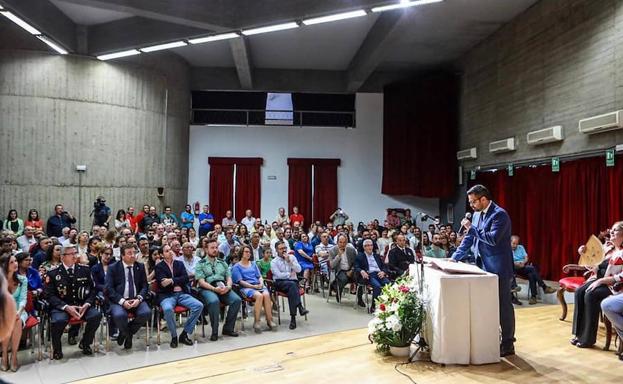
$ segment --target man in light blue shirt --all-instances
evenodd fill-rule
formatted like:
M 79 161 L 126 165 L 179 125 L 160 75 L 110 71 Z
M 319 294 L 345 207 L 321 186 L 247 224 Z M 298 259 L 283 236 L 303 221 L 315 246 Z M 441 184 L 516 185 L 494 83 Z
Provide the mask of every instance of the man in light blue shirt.
M 528 263 L 528 255 L 524 247 L 519 243 L 520 239 L 516 234 L 511 237 L 511 247 L 513 251 L 514 270 L 516 274 L 527 277 L 529 281 L 529 293 L 530 295 L 529 304 L 533 305 L 537 303 L 537 284 L 542 287 L 546 294 L 556 293 L 555 289 L 546 285 L 540 276 L 539 271 L 537 266 Z
M 192 213 L 192 210 L 191 205 L 187 204 L 185 207 L 185 211 L 181 213 L 180 218 L 181 216 L 181 227 L 184 228 L 192 228 L 194 225 L 195 218 L 195 214 Z
M 300 288 L 298 283 L 297 274 L 302 270 L 295 256 L 286 252 L 286 247 L 283 241 L 280 240 L 275 243 L 276 256 L 271 262 L 271 270 L 276 290 L 287 294 L 288 298 L 291 320 L 289 327 L 292 330 L 296 328 L 296 311 L 298 310 L 301 317 L 307 315 L 309 311 L 302 306 L 300 294 Z

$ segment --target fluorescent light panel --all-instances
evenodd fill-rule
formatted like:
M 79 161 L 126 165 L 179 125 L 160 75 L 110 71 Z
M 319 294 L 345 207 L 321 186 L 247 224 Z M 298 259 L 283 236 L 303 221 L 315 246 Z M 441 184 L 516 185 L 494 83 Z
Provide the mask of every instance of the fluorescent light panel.
M 104 61 L 107 60 L 124 57 L 140 54 L 141 52 L 135 49 L 131 49 L 133 50 L 128 50 L 102 55 L 97 56 L 97 59 Z
M 2 11 L 1 14 L 9 19 L 19 26 L 33 35 L 39 35 L 42 33 L 41 32 L 20 18 L 14 14 L 8 11 Z
M 184 41 L 176 41 L 178 42 L 174 42 L 156 45 L 143 48 L 140 48 L 140 51 L 145 52 L 153 52 L 168 49 L 184 46 L 188 44 Z
M 68 51 L 67 51 L 55 42 L 46 36 L 40 35 L 35 37 L 42 41 L 53 49 L 58 53 L 64 55 L 68 53 Z
M 435 3 L 444 1 L 442 0 L 414 0 L 412 1 L 402 1 L 398 3 L 384 6 L 376 7 L 372 8 L 371 11 L 377 13 L 375 12 L 380 12 L 397 9 L 404 8 Z
M 209 36 L 193 39 L 188 39 L 189 43 L 194 44 L 199 44 L 209 42 L 222 40 L 231 39 L 239 37 L 239 33 L 226 33 L 222 34 Z
M 336 21 L 353 18 L 364 16 L 368 14 L 363 10 L 357 10 L 353 11 L 347 12 L 331 15 L 303 20 L 302 23 L 306 25 L 311 25 L 323 23 L 328 22 Z
M 283 30 L 296 28 L 300 26 L 295 22 L 286 23 L 275 25 L 244 30 L 241 33 L 247 36 Z

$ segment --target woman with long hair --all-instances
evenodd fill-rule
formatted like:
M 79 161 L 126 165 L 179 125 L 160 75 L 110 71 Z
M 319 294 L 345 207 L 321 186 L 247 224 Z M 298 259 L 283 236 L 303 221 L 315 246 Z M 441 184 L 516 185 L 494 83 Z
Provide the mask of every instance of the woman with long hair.
M 255 262 L 251 261 L 251 257 L 253 253 L 252 248 L 247 245 L 243 245 L 241 252 L 241 258 L 239 262 L 232 267 L 232 279 L 234 283 L 239 285 L 241 294 L 248 298 L 252 298 L 255 300 L 254 305 L 254 323 L 253 327 L 256 333 L 261 333 L 260 323 L 261 311 L 263 307 L 267 325 L 269 330 L 276 330 L 276 326 L 272 322 L 272 302 L 269 291 L 264 285 L 262 276 Z
M 130 221 L 127 217 L 126 211 L 120 208 L 117 212 L 114 223 L 115 227 L 115 228 L 119 233 L 122 229 L 126 228 L 132 230 L 132 225 Z
M 163 258 L 162 248 L 158 247 L 151 247 L 149 250 L 149 258 L 145 264 L 145 268 L 147 276 L 147 280 L 150 285 L 155 279 L 155 267 Z
M 24 229 L 24 224 L 23 220 L 19 218 L 16 209 L 11 209 L 8 213 L 7 217 L 4 221 L 2 226 L 5 231 L 10 231 L 14 233 L 16 237 L 22 236 Z
M 28 283 L 27 278 L 18 274 L 18 263 L 15 255 L 5 254 L 0 259 L 0 266 L 7 280 L 7 287 L 15 302 L 17 312 L 15 318 L 12 332 L 10 336 L 2 340 L 2 359 L 1 370 L 6 372 L 9 368 L 9 344 L 11 347 L 11 362 L 10 367 L 11 371 L 16 372 L 19 368 L 17 358 L 20 340 L 22 335 L 22 331 L 28 317 L 28 313 L 25 310 L 27 299 Z
M 188 236 L 189 242 L 191 242 L 195 248 L 197 248 L 199 243 L 199 239 L 197 236 L 196 230 L 192 227 L 188 229 Z
M 46 259 L 41 265 L 39 269 L 42 278 L 44 281 L 48 271 L 58 268 L 61 264 L 61 255 L 62 245 L 58 241 L 54 241 L 51 246 L 49 246 L 46 252 Z
M 78 234 L 77 239 L 77 246 L 78 254 L 80 257 L 85 256 L 85 259 L 88 252 L 89 233 L 86 231 L 82 231 Z M 87 262 L 88 264 L 88 260 L 87 258 Z
M 43 222 L 39 216 L 38 210 L 34 209 L 30 209 L 28 213 L 28 216 L 26 222 L 25 221 L 25 226 L 29 226 L 35 228 L 33 229 L 37 230 L 43 231 Z
M 235 240 L 236 240 L 241 244 L 249 244 L 250 240 L 248 229 L 245 224 L 239 224 L 236 229 L 235 234 Z
M 614 284 L 623 277 L 623 220 L 613 224 L 610 230 L 610 240 L 604 244 L 604 258 L 598 266 L 589 270 L 591 275 L 582 286 L 575 290 L 575 302 L 572 332 L 574 336 L 570 343 L 580 348 L 590 348 L 595 344 L 601 308 L 601 301 L 612 294 Z M 580 255 L 585 252 L 585 247 L 581 246 L 579 250 Z
M 102 243 L 99 237 L 93 237 L 88 240 L 87 246 L 86 263 L 91 268 L 96 265 L 99 261 L 98 254 L 100 244 Z
M 40 274 L 36 269 L 32 267 L 32 257 L 26 252 L 20 252 L 15 255 L 18 263 L 18 274 L 19 274 L 27 278 L 28 282 L 28 291 L 36 291 L 39 295 L 43 290 L 43 285 Z

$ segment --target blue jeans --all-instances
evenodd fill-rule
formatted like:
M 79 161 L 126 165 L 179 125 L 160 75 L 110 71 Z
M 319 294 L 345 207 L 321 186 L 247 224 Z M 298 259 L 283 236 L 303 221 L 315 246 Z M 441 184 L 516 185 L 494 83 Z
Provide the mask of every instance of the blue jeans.
M 203 309 L 203 305 L 201 302 L 190 295 L 182 292 L 176 292 L 165 298 L 161 301 L 160 305 L 163 311 L 165 320 L 166 320 L 168 328 L 172 337 L 177 337 L 177 333 L 174 309 L 176 305 L 184 306 L 190 310 L 190 313 L 184 327 L 184 331 L 189 335 L 193 333 L 194 327 Z
M 601 308 L 604 314 L 611 322 L 619 337 L 623 339 L 623 294 L 616 294 L 618 295 L 613 295 L 606 298 L 601 302 Z
M 227 314 L 223 328 L 223 331 L 234 331 L 234 328 L 237 315 L 240 310 L 241 303 L 241 299 L 237 294 L 230 290 L 225 295 L 218 295 L 217 293 L 203 289 L 200 290 L 200 291 L 207 309 L 210 319 L 213 335 L 218 334 L 219 319 L 220 311 L 220 303 L 225 304 L 228 308 Z

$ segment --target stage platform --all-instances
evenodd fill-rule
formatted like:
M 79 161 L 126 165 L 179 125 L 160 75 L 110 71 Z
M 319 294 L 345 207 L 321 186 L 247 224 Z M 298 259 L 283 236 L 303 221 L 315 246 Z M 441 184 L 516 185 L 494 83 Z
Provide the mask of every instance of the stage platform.
M 358 329 L 280 342 L 188 359 L 96 377 L 78 382 L 83 384 L 162 383 L 280 383 L 378 383 L 382 382 L 409 383 L 410 379 L 396 371 L 396 364 L 403 360 L 377 354 L 367 339 L 367 329 Z M 431 383 L 575 383 L 620 382 L 622 362 L 618 360 L 613 351 L 602 351 L 604 332 L 601 328 L 596 349 L 579 349 L 569 344 L 571 326 L 570 321 L 559 322 L 560 306 L 548 306 L 516 308 L 517 330 L 516 356 L 504 359 L 501 363 L 481 366 L 445 366 L 422 362 L 397 366 L 398 370 L 409 376 L 418 384 Z M 570 316 L 574 309 L 570 305 Z

